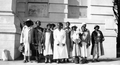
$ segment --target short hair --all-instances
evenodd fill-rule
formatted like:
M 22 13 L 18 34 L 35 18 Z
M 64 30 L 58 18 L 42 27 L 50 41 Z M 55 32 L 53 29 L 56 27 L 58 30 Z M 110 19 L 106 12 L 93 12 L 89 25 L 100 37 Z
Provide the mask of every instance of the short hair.
M 65 23 L 68 23 L 70 26 L 70 24 L 69 20 L 68 22 Z
M 73 28 L 77 29 L 77 26 L 73 25 L 75 26 L 70 27 L 73 29 Z
M 58 22 L 59 25 L 62 26 L 63 26 L 63 23 L 62 22 Z
M 35 22 L 35 24 L 40 23 L 42 22 L 38 20 Z

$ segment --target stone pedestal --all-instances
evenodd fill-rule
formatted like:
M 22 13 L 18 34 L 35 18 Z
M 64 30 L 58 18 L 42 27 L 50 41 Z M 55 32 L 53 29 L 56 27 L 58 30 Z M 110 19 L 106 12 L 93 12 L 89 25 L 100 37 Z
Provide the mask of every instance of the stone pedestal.
M 20 31 L 19 22 L 15 20 L 17 20 L 17 19 L 15 15 L 16 14 L 12 14 L 15 12 L 16 8 L 16 0 L 0 0 L 0 59 L 2 59 L 2 54 L 3 50 L 7 50 L 8 52 L 8 56 L 9 60 L 13 60 L 17 58 L 20 54 L 20 52 L 18 52 L 19 41 L 20 35 Z

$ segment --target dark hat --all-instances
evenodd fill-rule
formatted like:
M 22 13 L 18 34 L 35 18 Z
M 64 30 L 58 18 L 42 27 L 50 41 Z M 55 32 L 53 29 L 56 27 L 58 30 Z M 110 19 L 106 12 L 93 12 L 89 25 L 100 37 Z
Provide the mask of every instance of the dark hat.
M 56 26 L 53 22 L 51 25 L 51 26 L 55 27 Z
M 75 28 L 76 28 L 78 27 L 74 25 L 73 27 L 72 25 L 72 29 Z
M 49 23 L 48 22 L 47 27 L 52 25 Z
M 33 25 L 33 21 L 31 20 L 27 20 L 25 23 L 28 27 Z
M 99 25 L 97 25 L 93 28 L 96 29 L 98 26 L 98 30 L 100 28 Z

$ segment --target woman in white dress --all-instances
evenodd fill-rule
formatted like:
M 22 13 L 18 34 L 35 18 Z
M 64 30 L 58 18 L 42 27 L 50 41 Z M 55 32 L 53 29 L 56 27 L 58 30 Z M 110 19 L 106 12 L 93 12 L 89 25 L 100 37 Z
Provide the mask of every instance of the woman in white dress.
M 33 26 L 32 28 L 33 22 L 30 20 L 29 20 L 25 22 L 26 24 L 23 28 L 21 33 L 20 42 L 22 46 L 23 44 L 25 49 L 24 50 L 23 56 L 24 54 L 24 62 L 30 62 L 30 56 L 32 55 L 31 51 L 31 47 L 30 46 L 32 43 L 32 38 L 33 30 Z M 28 58 L 27 59 L 27 57 L 28 57 Z
M 64 29 L 63 28 L 63 24 L 61 22 L 57 24 L 58 28 L 54 30 L 54 35 L 53 33 L 54 37 L 54 48 L 53 59 L 56 59 L 57 61 L 57 63 L 59 63 L 61 59 L 67 59 L 68 57 L 68 53 L 66 43 L 66 33 Z
M 48 23 L 47 28 L 45 32 L 45 48 L 44 53 L 45 59 L 45 63 L 47 63 L 47 62 L 51 63 L 51 58 L 52 60 L 51 56 L 53 55 L 52 46 L 52 42 L 51 44 L 52 40 L 51 38 L 52 36 L 51 37 L 52 32 L 50 28 L 50 23 L 49 25 Z
M 73 45 L 72 56 L 74 61 L 72 62 L 79 63 L 79 62 L 78 58 L 81 56 L 80 45 L 80 41 L 81 43 L 79 32 L 75 29 L 77 29 L 77 26 L 73 26 L 72 29 L 71 34 L 71 38 Z

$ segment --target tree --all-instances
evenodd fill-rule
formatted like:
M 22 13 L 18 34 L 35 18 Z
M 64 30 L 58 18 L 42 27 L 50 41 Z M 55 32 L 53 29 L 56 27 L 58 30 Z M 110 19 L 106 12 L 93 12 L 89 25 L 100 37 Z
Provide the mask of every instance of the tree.
M 116 23 L 118 27 L 117 38 L 117 52 L 120 52 L 118 49 L 120 49 L 120 0 L 114 0 L 113 4 L 114 6 L 113 7 L 113 11 L 116 18 L 117 23 L 116 21 Z M 118 54 L 117 57 L 119 56 L 120 57 Z

